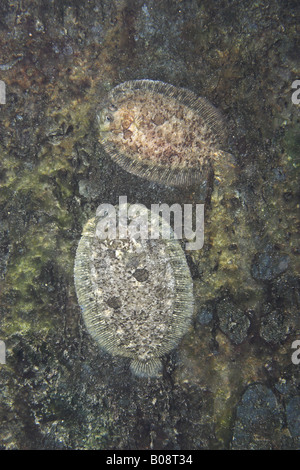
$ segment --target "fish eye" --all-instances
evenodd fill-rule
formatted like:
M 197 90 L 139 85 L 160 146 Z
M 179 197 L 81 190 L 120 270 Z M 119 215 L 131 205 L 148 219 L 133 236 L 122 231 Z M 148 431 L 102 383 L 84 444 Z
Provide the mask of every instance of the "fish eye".
M 112 111 L 116 111 L 117 109 L 117 107 L 113 104 L 112 103 L 109 107 L 109 110 Z
M 105 120 L 107 122 L 112 122 L 113 121 L 113 117 L 110 115 L 106 115 Z

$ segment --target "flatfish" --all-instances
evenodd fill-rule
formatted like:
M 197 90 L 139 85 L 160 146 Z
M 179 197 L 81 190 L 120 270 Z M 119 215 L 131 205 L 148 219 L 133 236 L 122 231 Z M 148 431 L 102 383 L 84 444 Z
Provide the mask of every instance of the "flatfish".
M 104 147 L 107 153 L 123 168 L 129 172 L 149 180 L 158 182 L 173 186 L 186 186 L 205 181 L 208 177 L 208 173 L 216 159 L 222 158 L 226 139 L 226 135 L 224 121 L 219 111 L 205 98 L 199 97 L 189 90 L 178 88 L 160 81 L 148 80 L 134 80 L 125 82 L 113 88 L 100 106 L 96 110 L 98 125 L 99 141 Z
M 193 283 L 184 253 L 178 240 L 174 238 L 166 239 L 160 238 L 156 239 L 140 238 L 130 233 L 123 239 L 102 238 L 97 228 L 99 223 L 103 224 L 106 215 L 96 216 L 86 223 L 77 249 L 74 272 L 76 293 L 87 329 L 99 346 L 113 355 L 130 358 L 130 368 L 135 375 L 149 377 L 156 376 L 160 371 L 162 366 L 161 357 L 174 349 L 189 327 L 193 311 Z M 167 224 L 162 218 L 162 223 Z

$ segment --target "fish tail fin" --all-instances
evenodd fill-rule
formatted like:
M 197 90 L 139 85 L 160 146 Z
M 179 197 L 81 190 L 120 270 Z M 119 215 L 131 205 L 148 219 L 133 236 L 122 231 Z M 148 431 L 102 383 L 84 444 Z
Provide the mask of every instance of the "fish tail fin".
M 130 368 L 133 374 L 139 377 L 154 377 L 158 376 L 162 369 L 162 363 L 160 359 L 158 358 L 152 358 L 146 361 L 145 361 L 137 359 L 132 360 L 130 366 Z

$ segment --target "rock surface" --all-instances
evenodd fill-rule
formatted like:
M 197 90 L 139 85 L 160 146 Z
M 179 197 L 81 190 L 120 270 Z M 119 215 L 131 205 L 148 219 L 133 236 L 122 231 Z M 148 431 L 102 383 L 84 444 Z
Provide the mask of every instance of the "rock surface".
M 294 0 L 270 2 L 174 0 L 69 1 L 3 0 L 0 6 L 0 79 L 6 83 L 6 104 L 0 105 L 0 297 L 0 339 L 6 343 L 6 364 L 0 364 L 0 447 L 6 449 L 199 449 L 260 448 L 299 449 L 299 365 L 292 364 L 292 342 L 299 338 L 299 199 L 299 106 L 291 103 L 292 82 L 299 78 L 299 2 Z M 84 225 L 101 203 L 118 204 L 120 195 L 126 195 L 129 203 L 137 202 L 149 206 L 154 203 L 205 203 L 205 237 L 203 249 L 186 253 L 193 280 L 196 307 L 194 324 L 178 348 L 164 359 L 164 374 L 158 379 L 140 379 L 131 375 L 127 360 L 105 354 L 93 343 L 84 326 L 74 289 L 73 270 L 76 248 Z M 145 78 L 167 82 L 205 97 L 222 111 L 228 126 L 231 161 L 219 162 L 209 180 L 196 187 L 180 189 L 149 182 L 120 169 L 103 151 L 96 138 L 94 116 L 95 104 L 120 82 Z

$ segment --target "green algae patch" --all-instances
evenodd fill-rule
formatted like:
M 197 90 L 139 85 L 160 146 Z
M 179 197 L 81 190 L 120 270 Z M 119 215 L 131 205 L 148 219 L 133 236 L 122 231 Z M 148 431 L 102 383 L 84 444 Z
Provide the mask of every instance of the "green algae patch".
M 291 127 L 286 131 L 283 143 L 286 151 L 291 160 L 290 161 L 292 160 L 293 166 L 298 168 L 300 163 L 300 125 L 298 124 L 297 124 L 292 127 Z

